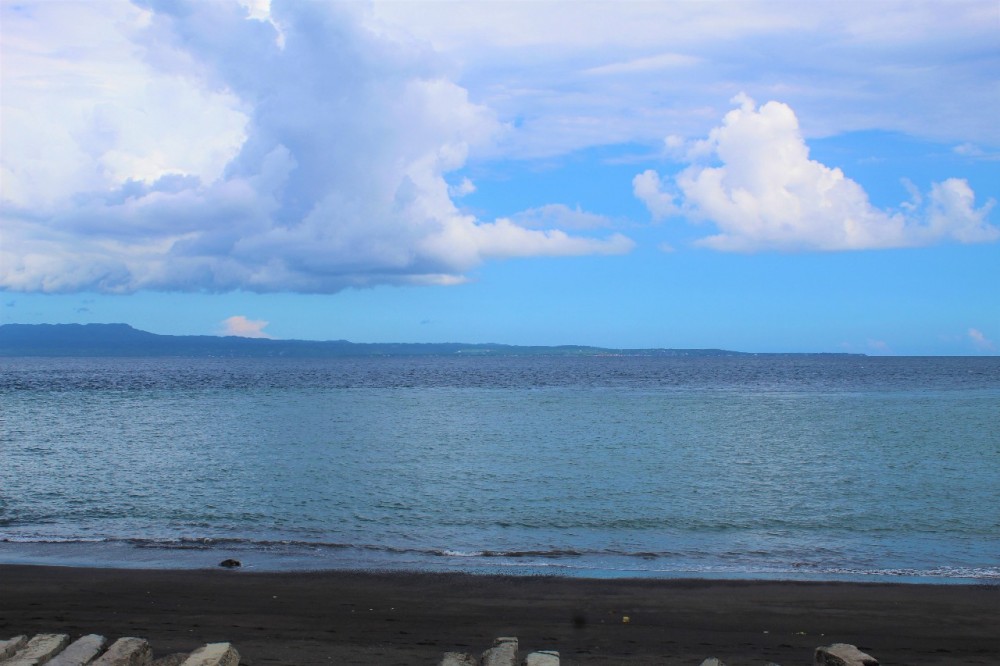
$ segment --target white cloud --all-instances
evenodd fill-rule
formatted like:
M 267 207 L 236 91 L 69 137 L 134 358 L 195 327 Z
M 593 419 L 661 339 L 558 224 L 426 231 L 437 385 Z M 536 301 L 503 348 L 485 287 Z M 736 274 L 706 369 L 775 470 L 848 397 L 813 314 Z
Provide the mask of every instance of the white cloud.
M 427 239 L 427 251 L 433 253 L 439 250 L 459 256 L 463 248 L 467 248 L 470 261 L 473 254 L 487 258 L 498 258 L 521 255 L 546 254 L 553 256 L 567 256 L 593 254 L 626 254 L 634 248 L 634 241 L 617 233 L 605 239 L 572 236 L 559 229 L 545 230 L 530 230 L 516 224 L 509 219 L 501 218 L 495 222 L 452 227 L 447 235 L 436 236 Z
M 449 187 L 449 194 L 451 197 L 458 198 L 474 193 L 477 189 L 474 183 L 469 178 L 465 177 L 457 184 Z
M 891 354 L 892 351 L 887 342 L 883 340 L 873 339 L 869 339 L 867 342 L 868 349 L 874 353 L 881 354 Z
M 954 147 L 953 152 L 960 155 L 968 157 L 981 157 L 985 155 L 985 153 L 982 148 L 970 142 L 965 142 Z
M 581 209 L 579 205 L 573 208 L 563 204 L 549 204 L 544 206 L 527 209 L 511 216 L 512 220 L 522 226 L 532 228 L 553 228 L 575 230 L 582 230 L 609 227 L 613 225 L 612 220 L 603 215 L 588 212 Z
M 995 204 L 992 199 L 979 209 L 975 208 L 975 195 L 967 181 L 955 178 L 949 178 L 942 182 L 932 184 L 927 218 L 928 226 L 917 228 L 914 232 L 919 240 L 919 234 L 923 234 L 925 243 L 942 238 L 950 238 L 966 243 L 992 242 L 1000 238 L 1000 228 L 988 223 L 985 217 Z
M 439 56 L 411 38 L 370 31 L 366 5 L 348 3 L 249 2 L 254 14 L 238 3 L 149 0 L 147 10 L 116 2 L 4 5 L 3 243 L 0 247 L 0 288 L 28 291 L 228 290 L 330 292 L 346 287 L 386 283 L 447 284 L 463 281 L 465 272 L 488 258 L 623 252 L 631 245 L 624 237 L 580 238 L 559 231 L 529 230 L 506 220 L 483 222 L 460 212 L 450 198 L 469 191 L 470 182 L 450 191 L 445 176 L 463 165 L 471 148 L 488 145 L 504 129 L 489 109 L 471 101 L 466 90 L 448 79 Z
M 649 169 L 635 176 L 632 181 L 633 192 L 646 206 L 655 219 L 659 220 L 674 215 L 679 214 L 680 210 L 675 203 L 675 195 L 664 190 L 664 184 L 659 175 L 653 170 Z
M 242 315 L 234 315 L 222 321 L 222 335 L 252 338 L 259 338 L 270 339 L 273 337 L 262 330 L 270 323 L 264 320 L 251 320 Z
M 649 72 L 691 66 L 699 63 L 700 59 L 689 55 L 673 53 L 666 53 L 618 62 L 587 69 L 584 73 L 592 75 L 611 75 Z
M 704 0 L 697 2 L 569 2 L 542 0 L 527 2 L 410 2 L 375 0 L 372 21 L 388 31 L 408 31 L 453 57 L 459 82 L 498 113 L 499 120 L 518 124 L 498 149 L 503 155 L 546 156 L 595 145 L 657 141 L 665 128 L 687 137 L 704 135 L 722 112 L 717 101 L 744 89 L 759 98 L 783 98 L 810 120 L 803 130 L 808 138 L 861 130 L 881 129 L 948 143 L 976 142 L 993 148 L 1000 143 L 1000 124 L 995 122 L 997 54 L 995 0 L 881 0 L 877 2 L 789 2 L 785 0 Z
M 794 113 L 788 105 L 771 101 L 759 107 L 744 94 L 733 100 L 739 103 L 705 139 L 692 145 L 687 154 L 692 164 L 666 183 L 653 171 L 642 172 L 633 181 L 634 192 L 657 218 L 680 213 L 696 221 L 711 221 L 721 232 L 697 241 L 701 245 L 723 251 L 794 250 L 848 250 L 916 246 L 951 240 L 967 243 L 995 241 L 1000 237 L 1000 230 L 985 219 L 994 202 L 976 209 L 973 192 L 966 181 L 952 178 L 933 185 L 923 207 L 919 195 L 903 206 L 905 213 L 873 207 L 862 187 L 838 170 L 811 159 Z
M 989 339 L 979 330 L 975 328 L 970 328 L 968 331 L 968 336 L 975 348 L 981 351 L 995 351 L 995 344 Z
M 218 177 L 243 140 L 246 119 L 238 99 L 227 91 L 171 76 L 158 76 L 150 65 L 138 58 L 138 42 L 151 21 L 150 13 L 127 3 L 34 2 L 0 4 L 3 25 L 2 66 L 2 195 L 6 205 L 41 207 L 52 205 L 69 192 L 110 189 L 128 178 L 150 181 L 172 172 L 191 173 L 209 181 Z

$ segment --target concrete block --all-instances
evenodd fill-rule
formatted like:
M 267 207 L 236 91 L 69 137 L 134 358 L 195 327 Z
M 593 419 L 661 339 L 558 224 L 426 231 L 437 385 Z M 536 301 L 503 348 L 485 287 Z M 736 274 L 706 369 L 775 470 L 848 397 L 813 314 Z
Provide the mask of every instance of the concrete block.
M 482 655 L 482 666 L 517 666 L 518 640 L 516 637 L 502 637 L 495 639 L 493 647 L 485 651 Z
M 238 653 L 231 643 L 225 642 L 208 644 L 194 651 L 186 660 L 182 662 L 182 666 L 239 666 L 240 658 Z
M 523 663 L 523 666 L 559 666 L 560 662 L 560 654 L 556 651 L 536 651 L 528 654 Z
M 438 666 L 479 666 L 477 660 L 471 654 L 456 652 L 447 652 L 444 655 Z
M 27 643 L 27 636 L 23 635 L 19 635 L 9 639 L 4 640 L 0 640 L 0 659 L 6 659 L 14 654 Z
M 69 636 L 64 634 L 39 634 L 29 640 L 9 658 L 3 662 L 3 666 L 38 666 L 45 664 L 69 644 Z
M 152 659 L 152 651 L 147 641 L 140 638 L 126 637 L 117 639 L 105 653 L 92 663 L 92 666 L 150 666 Z
M 85 666 L 93 661 L 101 652 L 108 640 L 104 637 L 96 634 L 91 634 L 82 637 L 72 643 L 64 650 L 48 662 L 48 666 Z
M 724 662 L 716 657 L 711 657 L 706 659 L 702 662 L 700 666 L 726 666 Z
M 856 646 L 843 643 L 837 643 L 829 646 L 816 648 L 814 656 L 814 666 L 879 666 L 878 660 L 871 656 L 859 650 Z

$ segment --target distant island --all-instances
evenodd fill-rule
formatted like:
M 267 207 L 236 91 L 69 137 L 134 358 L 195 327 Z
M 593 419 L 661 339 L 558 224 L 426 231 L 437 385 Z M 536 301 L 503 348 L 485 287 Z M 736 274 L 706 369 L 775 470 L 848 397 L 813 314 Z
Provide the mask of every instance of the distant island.
M 851 354 L 758 354 L 716 349 L 619 349 L 572 345 L 556 346 L 525 346 L 483 343 L 355 343 L 344 340 L 316 341 L 194 335 L 188 336 L 160 335 L 136 329 L 126 324 L 0 324 L 0 357 L 31 356 L 60 357 L 258 357 L 318 358 L 341 357 L 485 355 L 496 356 L 641 356 L 706 357 L 799 355 L 847 356 Z

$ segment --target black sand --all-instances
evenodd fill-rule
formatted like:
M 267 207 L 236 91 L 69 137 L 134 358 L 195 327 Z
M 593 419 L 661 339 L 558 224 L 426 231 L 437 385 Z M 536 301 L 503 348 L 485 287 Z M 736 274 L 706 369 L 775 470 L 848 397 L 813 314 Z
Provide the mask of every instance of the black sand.
M 497 636 L 518 635 L 523 649 L 558 649 L 564 664 L 696 664 L 713 655 L 730 664 L 810 664 L 814 647 L 835 642 L 854 643 L 886 664 L 1000 664 L 1000 587 L 744 581 L 600 580 L 436 574 L 334 572 L 273 574 L 237 570 L 155 571 L 40 567 L 4 565 L 0 567 L 0 637 L 54 631 L 77 635 L 94 632 L 113 638 L 132 635 L 149 639 L 157 656 L 192 649 L 206 642 L 232 641 L 252 666 L 273 664 L 436 664 L 445 650 L 480 652 Z

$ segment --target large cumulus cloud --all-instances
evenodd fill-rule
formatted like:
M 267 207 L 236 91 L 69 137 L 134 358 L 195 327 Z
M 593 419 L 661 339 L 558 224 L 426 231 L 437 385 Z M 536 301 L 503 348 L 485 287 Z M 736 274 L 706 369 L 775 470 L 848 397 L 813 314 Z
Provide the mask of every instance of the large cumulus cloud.
M 52 99 L 30 96 L 22 82 L 5 83 L 6 96 L 17 95 L 4 119 L 17 120 L 18 147 L 4 150 L 3 235 L 0 251 L 0 288 L 29 291 L 96 290 L 125 293 L 139 289 L 291 291 L 322 292 L 381 283 L 449 283 L 464 280 L 464 273 L 487 258 L 627 252 L 633 243 L 619 234 L 604 238 L 573 236 L 558 230 L 527 229 L 510 220 L 482 221 L 460 212 L 451 199 L 446 175 L 463 165 L 471 148 L 490 142 L 502 128 L 489 110 L 469 100 L 467 91 L 446 78 L 434 53 L 419 44 L 369 29 L 363 7 L 353 3 L 273 2 L 268 21 L 250 17 L 239 3 L 154 1 L 130 16 L 133 53 L 150 79 L 108 98 L 107 87 L 57 91 L 71 101 L 103 91 L 101 102 L 87 106 L 92 116 L 54 145 L 45 134 L 52 130 L 32 117 L 32 106 Z M 47 145 L 77 156 L 75 170 L 60 181 L 44 169 L 61 155 L 43 153 L 39 170 L 22 169 L 25 157 Z M 194 101 L 181 107 L 167 94 L 149 100 L 149 89 L 170 90 L 171 85 Z M 219 112 L 184 115 L 183 110 L 215 104 Z M 144 91 L 143 108 L 132 108 L 138 89 Z M 211 154 L 198 161 L 187 157 L 197 151 Z M 172 149 L 172 135 L 187 149 Z M 164 118 L 162 104 L 175 114 Z M 142 122 L 145 107 L 153 116 Z
M 986 220 L 993 201 L 977 208 L 974 193 L 966 180 L 952 178 L 934 184 L 926 198 L 914 191 L 914 201 L 904 202 L 897 211 L 874 207 L 862 187 L 839 170 L 811 159 L 792 108 L 774 101 L 758 106 L 744 94 L 735 99 L 738 104 L 706 138 L 686 147 L 672 143 L 691 164 L 674 177 L 665 179 L 651 169 L 635 176 L 632 190 L 656 218 L 681 215 L 693 221 L 713 223 L 720 232 L 700 239 L 697 244 L 722 251 L 795 250 L 850 250 L 918 246 L 945 241 L 968 243 L 996 241 L 1000 236 L 1000 229 Z

